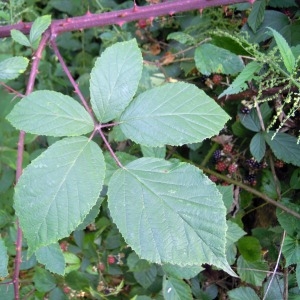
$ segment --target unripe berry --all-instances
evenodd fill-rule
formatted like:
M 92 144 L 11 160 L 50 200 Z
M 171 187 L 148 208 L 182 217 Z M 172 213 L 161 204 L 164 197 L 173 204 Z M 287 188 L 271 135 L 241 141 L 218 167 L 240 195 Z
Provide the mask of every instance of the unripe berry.
M 227 167 L 225 163 L 221 161 L 220 161 L 216 164 L 215 169 L 220 172 L 225 171 Z
M 223 148 L 224 153 L 231 153 L 233 148 L 233 145 L 229 144 L 225 144 Z
M 239 166 L 235 163 L 234 163 L 230 165 L 229 164 L 228 171 L 231 175 L 232 174 L 235 173 L 238 167 Z
M 212 82 L 216 85 L 219 85 L 223 79 L 222 75 L 218 74 L 214 74 L 212 78 Z
M 107 258 L 108 265 L 109 264 L 114 264 L 116 261 L 115 257 L 113 255 L 109 255 Z

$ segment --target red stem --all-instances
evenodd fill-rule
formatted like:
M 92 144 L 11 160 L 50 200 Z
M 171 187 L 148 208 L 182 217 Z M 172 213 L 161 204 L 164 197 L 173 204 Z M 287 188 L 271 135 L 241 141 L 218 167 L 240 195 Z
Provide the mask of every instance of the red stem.
M 35 81 L 38 71 L 38 67 L 40 60 L 42 56 L 42 52 L 44 49 L 50 37 L 50 31 L 46 31 L 42 38 L 34 57 L 32 57 L 32 65 L 26 90 L 26 95 L 30 94 L 33 90 Z M 22 257 L 21 258 L 22 250 L 22 231 L 19 224 L 19 220 L 16 221 L 17 227 L 16 254 L 15 261 L 15 265 L 13 277 L 12 281 L 14 286 L 15 299 L 18 300 L 20 299 L 19 290 L 19 277 L 21 261 Z M 18 145 L 17 161 L 16 178 L 17 183 L 22 173 L 22 169 L 24 146 L 25 132 L 21 131 L 19 136 Z
M 204 9 L 208 7 L 230 5 L 245 2 L 253 3 L 255 1 L 235 0 L 174 0 L 153 5 L 141 6 L 134 5 L 133 8 L 97 14 L 87 13 L 83 16 L 63 19 L 59 20 L 54 20 L 51 25 L 52 33 L 53 35 L 57 35 L 61 33 L 108 25 L 116 24 L 122 26 L 124 23 L 141 19 L 154 18 L 160 16 L 169 14 L 170 15 L 181 12 L 198 9 Z M 0 27 L 0 38 L 10 36 L 10 32 L 13 28 L 19 30 L 25 34 L 29 33 L 32 23 L 26 23 L 22 22 L 17 24 Z

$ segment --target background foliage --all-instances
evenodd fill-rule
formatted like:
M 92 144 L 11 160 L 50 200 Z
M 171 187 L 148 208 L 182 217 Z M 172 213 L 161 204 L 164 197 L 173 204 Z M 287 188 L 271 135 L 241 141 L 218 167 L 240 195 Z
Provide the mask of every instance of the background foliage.
M 57 45 L 64 60 L 85 98 L 89 99 L 97 120 L 112 125 L 114 118 L 123 123 L 119 126 L 102 127 L 103 137 L 95 136 L 92 143 L 87 140 L 94 129 L 94 121 L 79 103 L 79 97 L 50 46 L 43 52 L 34 92 L 20 101 L 26 91 L 31 58 L 37 49 L 42 35 L 52 20 L 83 15 L 88 11 L 98 13 L 132 7 L 132 1 L 46 1 L 1 1 L 0 22 L 5 25 L 37 20 L 28 36 L 16 30 L 11 32 L 11 38 L 2 39 L 0 50 L 0 195 L 0 275 L 5 283 L 12 278 L 15 267 L 13 260 L 16 254 L 16 211 L 24 232 L 20 278 L 20 299 L 220 299 L 299 299 L 299 191 L 300 187 L 299 114 L 299 60 L 300 48 L 298 1 L 256 0 L 253 5 L 246 3 L 135 21 L 119 26 L 115 25 L 65 33 L 57 36 Z M 30 218 L 46 211 L 29 200 L 38 188 L 44 200 L 54 194 L 56 207 L 49 205 L 51 218 L 44 221 L 56 224 L 44 237 L 36 234 L 40 219 Z M 215 249 L 214 257 L 206 254 L 207 249 L 200 243 L 198 247 L 186 249 L 187 242 L 180 244 L 182 236 L 195 233 L 184 227 L 191 224 L 193 229 L 210 224 L 205 233 L 212 231 L 212 237 L 202 236 L 209 249 Z M 23 156 L 24 173 L 14 191 L 19 131 L 14 127 L 27 131 Z M 64 188 L 59 195 L 55 187 L 68 172 L 67 164 L 73 164 L 70 180 L 73 184 L 64 186 L 73 202 L 64 202 Z M 178 187 L 183 199 L 192 199 L 196 194 L 202 201 L 191 208 L 184 203 L 173 203 L 174 186 Z M 142 194 L 152 203 L 145 210 L 143 217 L 131 213 L 144 204 L 136 196 L 145 185 L 151 192 Z M 149 224 L 157 226 L 154 236 L 164 241 L 167 255 L 160 249 L 151 248 L 148 231 L 154 229 Z M 13 285 L 0 285 L 0 299 L 14 299 Z M 119 168 L 102 138 L 107 138 L 119 161 L 126 169 Z M 160 236 L 162 228 L 174 238 L 171 244 Z M 164 214 L 173 204 L 174 212 L 163 226 Z M 206 110 L 199 109 L 193 95 L 201 98 Z M 170 123 L 158 118 L 167 111 L 171 113 Z M 195 119 L 181 118 L 182 112 L 197 115 Z M 164 185 L 160 185 L 164 178 L 158 171 L 170 174 Z M 157 5 L 156 1 L 136 2 L 140 5 Z M 125 65 L 114 64 L 112 57 L 125 61 Z M 188 222 L 178 227 L 183 215 Z M 68 161 L 69 153 L 77 159 Z M 190 181 L 187 187 L 184 183 L 187 177 Z M 25 194 L 27 207 L 22 202 Z M 182 249 L 181 256 L 174 250 Z M 161 203 L 161 194 L 167 201 Z M 208 201 L 211 206 L 206 212 Z

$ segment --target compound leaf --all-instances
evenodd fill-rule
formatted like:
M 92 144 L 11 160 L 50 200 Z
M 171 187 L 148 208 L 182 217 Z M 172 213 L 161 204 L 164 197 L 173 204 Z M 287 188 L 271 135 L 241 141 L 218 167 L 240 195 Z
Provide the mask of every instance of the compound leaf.
M 108 205 L 113 219 L 126 241 L 140 257 L 159 264 L 167 263 L 185 266 L 200 265 L 204 263 L 212 264 L 225 270 L 232 275 L 235 275 L 228 264 L 225 257 L 226 229 L 226 209 L 223 203 L 221 195 L 214 184 L 197 168 L 185 163 L 172 163 L 158 158 L 142 158 L 129 163 L 126 167 L 115 172 L 108 185 Z
M 54 136 L 75 136 L 85 134 L 91 132 L 94 127 L 93 120 L 86 110 L 80 104 L 70 97 L 57 92 L 44 90 L 45 91 L 36 91 L 25 97 L 18 103 L 14 107 L 7 118 L 17 129 L 36 134 Z
M 106 49 L 96 61 L 95 65 L 91 72 L 90 89 L 92 107 L 99 121 L 103 123 L 110 121 L 119 116 L 132 99 L 137 90 L 138 85 L 142 72 L 143 65 L 141 52 L 138 47 L 136 40 L 132 40 L 127 42 L 117 43 Z
M 14 198 L 15 202 L 14 206 L 31 253 L 35 251 L 40 247 L 52 244 L 58 240 L 69 235 L 84 219 L 95 204 L 99 196 L 104 178 L 105 172 L 104 158 L 101 150 L 97 144 L 85 137 L 74 137 L 61 140 L 52 145 L 37 158 L 25 169 L 16 186 Z
M 29 61 L 27 58 L 19 56 L 15 56 L 17 57 L 12 57 L 4 60 L 0 62 L 0 80 L 9 80 L 17 78 L 19 75 L 25 71 L 28 65 Z
M 166 84 L 160 87 L 154 88 L 139 95 L 126 109 L 120 118 L 120 128 L 127 137 L 140 144 L 155 147 L 162 146 L 166 144 L 173 145 L 178 145 L 199 142 L 218 133 L 223 127 L 229 117 L 215 102 L 215 101 L 194 85 L 185 83 L 173 83 L 171 84 Z

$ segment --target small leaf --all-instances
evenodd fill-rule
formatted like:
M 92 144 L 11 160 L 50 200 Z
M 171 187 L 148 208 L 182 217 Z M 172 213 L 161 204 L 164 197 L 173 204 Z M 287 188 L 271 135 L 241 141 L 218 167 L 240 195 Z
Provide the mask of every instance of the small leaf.
M 281 274 L 277 274 L 273 277 L 274 276 L 269 276 L 265 283 L 264 282 L 263 288 L 264 300 L 282 300 L 283 298 L 283 293 L 285 284 L 285 280 Z M 298 300 L 298 295 L 294 298 L 290 297 L 290 291 L 288 299 L 291 300 Z M 268 292 L 266 295 L 267 290 L 268 288 Z
M 105 123 L 114 119 L 120 115 L 132 99 L 137 90 L 138 85 L 142 72 L 143 65 L 141 52 L 138 47 L 136 40 L 132 40 L 127 42 L 118 43 L 106 49 L 97 60 L 91 73 L 90 86 L 91 102 L 93 110 L 100 122 Z
M 25 97 L 18 103 L 14 107 L 7 118 L 17 129 L 36 134 L 54 136 L 75 136 L 85 134 L 91 132 L 94 127 L 93 120 L 86 110 L 80 104 L 70 97 L 57 92 L 44 90 L 45 91 L 36 91 Z
M 258 261 L 252 262 L 248 261 L 241 256 L 240 256 L 237 261 L 237 271 L 242 281 L 244 281 L 255 286 L 262 286 L 262 284 L 266 277 L 268 273 L 269 268 L 267 263 L 263 261 Z
M 8 259 L 7 248 L 4 243 L 0 236 L 0 277 L 4 277 L 8 276 L 8 268 L 7 270 L 8 263 Z
M 176 31 L 178 32 L 173 32 L 168 35 L 167 40 L 171 40 L 172 39 L 178 41 L 180 43 L 190 45 L 195 45 L 196 41 L 195 43 L 195 38 L 188 34 L 183 32 L 180 32 Z
M 275 199 L 278 197 L 277 190 L 277 185 L 275 181 L 274 182 L 274 177 L 271 172 L 272 171 L 267 170 L 263 170 L 262 175 L 262 182 L 259 190 L 271 198 Z M 280 181 L 279 184 L 280 186 Z
M 235 243 L 247 233 L 239 226 L 235 223 L 231 221 L 227 221 L 227 224 L 228 228 L 226 234 L 226 238 L 227 240 L 226 245 L 232 244 Z
M 300 189 L 300 170 L 299 168 L 295 170 L 294 170 L 291 177 L 290 182 L 290 187 L 293 189 Z
M 173 145 L 179 145 L 198 142 L 219 133 L 229 117 L 215 102 L 212 98 L 208 97 L 204 92 L 193 85 L 185 83 L 175 83 L 171 84 L 166 84 L 160 87 L 154 88 L 139 95 L 126 109 L 120 118 L 120 128 L 127 137 L 140 144 L 155 147 L 160 147 L 166 144 Z
M 29 47 L 31 46 L 30 42 L 27 37 L 27 36 L 22 33 L 21 31 L 14 29 L 12 29 L 11 32 L 11 36 L 14 41 L 22 45 Z
M 195 57 L 194 57 L 197 69 L 204 75 L 208 76 L 212 73 L 220 73 L 230 75 L 235 75 L 240 72 L 244 69 L 244 65 L 243 61 L 240 57 L 225 49 L 215 46 L 211 44 L 203 44 L 198 47 L 195 51 Z
M 246 114 L 238 113 L 239 118 L 244 127 L 252 131 L 257 132 L 261 131 L 261 127 L 259 118 L 256 110 L 252 108 L 249 114 Z
M 151 265 L 149 265 L 149 267 L 145 269 L 140 271 L 136 271 L 133 273 L 134 277 L 139 284 L 145 289 L 148 289 L 155 281 L 157 274 L 157 267 L 153 264 Z
M 189 285 L 182 280 L 181 280 L 177 278 L 170 277 L 168 278 L 164 277 L 163 282 L 163 295 L 165 300 L 191 300 L 193 299 L 191 289 Z
M 258 239 L 255 238 L 251 236 L 246 236 L 248 237 L 244 237 L 239 240 L 237 245 L 240 252 L 244 259 L 250 262 L 258 261 L 261 257 L 261 246 Z
M 290 163 L 296 166 L 300 166 L 300 157 L 299 153 L 300 149 L 300 145 L 298 144 L 297 143 L 297 138 L 288 134 L 280 132 L 276 133 L 274 137 L 275 132 L 274 131 L 270 131 L 267 133 L 265 133 L 265 139 L 267 143 L 270 147 L 273 152 L 278 159 L 282 160 L 287 163 Z
M 286 263 L 285 262 L 285 267 L 287 267 L 293 264 L 299 264 L 300 262 L 300 249 L 299 240 L 296 238 L 295 238 L 288 235 L 285 238 L 282 250 Z
M 242 300 L 240 299 L 247 300 L 258 300 L 260 299 L 253 289 L 249 287 L 240 287 L 227 292 L 230 300 Z
M 219 191 L 222 195 L 222 198 L 225 206 L 227 210 L 228 213 L 232 205 L 234 199 L 233 196 L 233 187 L 232 185 L 228 186 L 222 186 L 218 185 L 217 187 Z
M 49 15 L 43 15 L 45 16 L 38 17 L 33 23 L 30 31 L 29 40 L 32 46 L 35 42 L 36 42 L 50 25 L 51 23 L 51 16 Z
M 260 1 L 255 1 L 247 21 L 248 23 L 248 24 L 253 31 L 256 32 L 256 31 L 262 23 L 264 19 L 264 15 L 266 6 L 266 0 L 262 0 Z
M 64 275 L 65 265 L 66 265 L 64 257 L 61 249 L 57 243 L 56 243 L 41 248 L 37 250 L 35 254 L 37 259 L 40 263 L 45 265 L 46 269 L 50 270 L 49 271 L 63 276 Z
M 282 35 L 275 30 L 269 27 L 268 29 L 272 32 L 279 50 L 285 66 L 288 72 L 291 73 L 292 73 L 295 67 L 295 65 L 296 61 L 294 56 L 290 47 Z
M 36 289 L 40 292 L 48 292 L 54 288 L 56 286 L 55 277 L 48 271 L 39 267 L 38 266 L 35 270 L 33 278 L 33 281 Z
M 81 290 L 88 290 L 89 288 L 89 280 L 87 276 L 82 272 L 76 271 L 72 271 L 66 276 L 65 280 L 68 286 L 73 289 L 78 291 Z
M 251 140 L 250 145 L 250 151 L 253 157 L 259 162 L 261 161 L 265 154 L 266 149 L 266 145 L 263 133 L 259 132 L 255 134 Z
M 299 219 L 279 209 L 277 209 L 276 213 L 278 220 L 278 221 L 283 229 L 285 230 L 288 235 L 293 236 L 299 232 L 300 230 L 300 224 Z M 287 202 L 289 203 L 284 203 L 285 206 L 298 213 L 300 212 L 300 208 L 298 204 L 291 203 Z
M 235 79 L 227 89 L 220 94 L 218 98 L 220 98 L 227 95 L 236 94 L 244 90 L 248 87 L 246 83 L 254 78 L 254 74 L 258 72 L 261 68 L 262 67 L 258 62 L 254 61 L 250 63 L 249 63 Z
M 168 276 L 175 277 L 181 279 L 190 279 L 194 277 L 202 271 L 205 269 L 200 266 L 192 266 L 182 267 L 177 265 L 165 264 L 161 267 L 163 267 L 163 269 Z
M 0 80 L 9 80 L 17 78 L 19 75 L 25 71 L 28 65 L 29 61 L 27 58 L 19 56 L 14 56 L 16 57 L 9 58 L 4 60 L 0 62 Z
M 109 182 L 108 191 L 108 205 L 112 217 L 126 241 L 141 258 L 157 263 L 168 263 L 183 266 L 200 265 L 204 263 L 213 264 L 223 269 L 234 276 L 234 272 L 230 268 L 225 258 L 226 212 L 221 196 L 216 187 L 200 170 L 191 165 L 184 163 L 172 163 L 161 159 L 151 158 L 142 158 L 130 163 L 123 169 L 116 171 Z
M 84 219 L 88 213 L 96 203 L 101 190 L 105 172 L 105 167 L 103 155 L 101 149 L 92 141 L 85 137 L 74 137 L 61 140 L 52 145 L 37 158 L 25 169 L 16 186 L 14 198 L 15 202 L 15 209 L 18 216 L 31 253 L 43 246 L 49 245 L 64 237 L 68 236 Z

